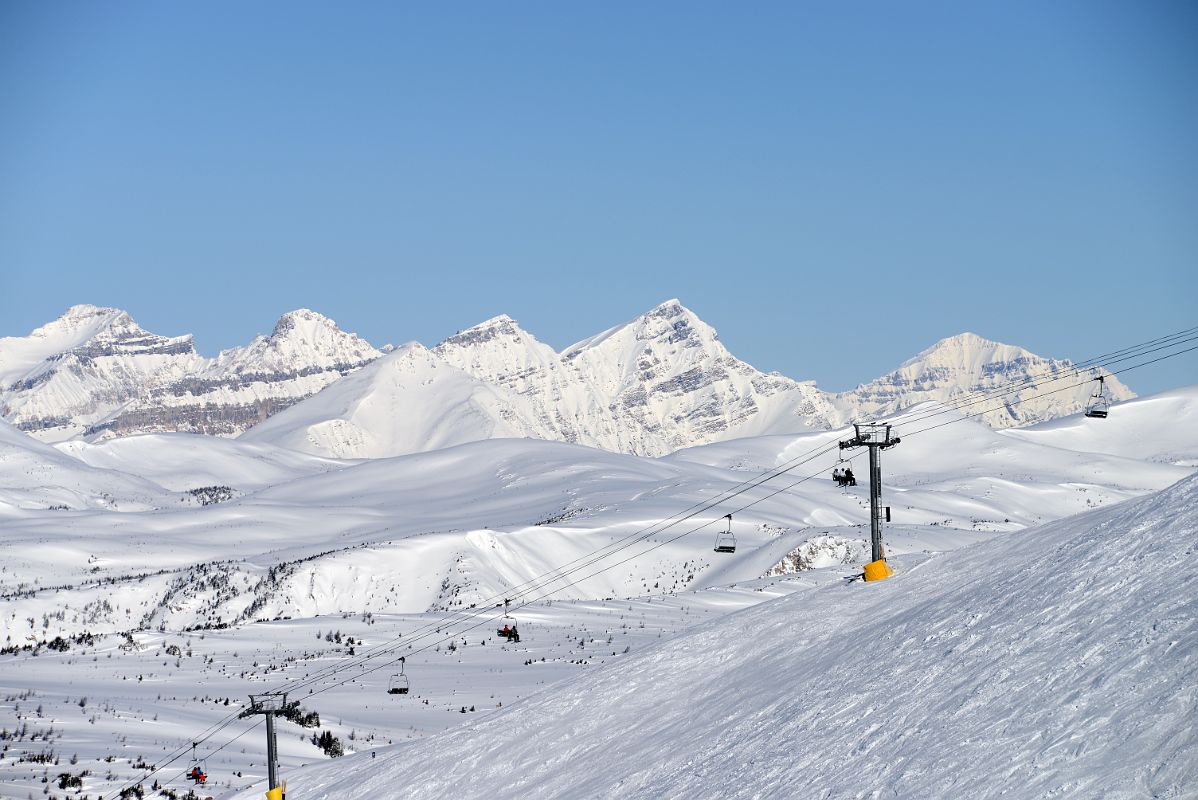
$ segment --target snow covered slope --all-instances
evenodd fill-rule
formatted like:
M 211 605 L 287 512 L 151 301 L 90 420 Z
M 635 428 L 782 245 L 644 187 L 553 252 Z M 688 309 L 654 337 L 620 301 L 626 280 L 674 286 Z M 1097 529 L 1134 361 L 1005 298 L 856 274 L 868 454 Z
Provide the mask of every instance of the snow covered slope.
M 1095 420 L 1076 415 L 1023 428 L 1004 431 L 1004 435 L 1024 441 L 1077 451 L 1114 454 L 1155 462 L 1198 466 L 1198 386 L 1191 386 L 1140 398 L 1113 406 L 1109 417 L 1103 420 Z
M 1190 470 L 1111 455 L 1058 448 L 1010 437 L 958 412 L 944 412 L 937 404 L 925 403 L 893 418 L 902 443 L 880 455 L 883 469 L 883 503 L 892 507 L 894 520 L 908 524 L 1003 530 L 1034 525 L 1157 490 L 1188 474 Z M 850 438 L 850 428 L 819 434 L 746 438 L 683 450 L 662 460 L 683 461 L 753 473 L 774 469 L 812 450 Z M 867 499 L 867 455 L 860 450 L 843 453 L 857 474 L 860 485 L 854 489 Z M 798 476 L 821 471 L 821 482 L 827 478 L 841 453 L 837 450 L 795 471 Z M 816 514 L 805 521 L 820 525 L 826 520 Z
M 418 343 L 401 347 L 308 400 L 278 414 L 242 435 L 242 439 L 335 458 L 377 458 L 420 452 L 488 438 L 534 437 L 540 432 L 530 421 L 532 413 L 516 394 L 478 380 L 452 366 Z
M 1190 477 L 1158 495 L 1028 530 L 929 560 L 907 559 L 896 578 L 876 584 L 834 585 L 781 598 L 686 632 L 651 649 L 432 739 L 293 772 L 288 780 L 297 796 L 326 799 L 362 796 L 483 798 L 840 797 L 1193 797 L 1198 790 L 1198 575 L 1192 565 L 1198 526 L 1198 477 Z M 258 788 L 237 797 L 258 797 Z
M 177 499 L 159 486 L 130 474 L 108 469 L 99 469 L 80 462 L 0 421 L 0 516 L 11 517 L 18 509 L 52 511 L 57 525 L 70 526 L 75 518 L 63 512 L 83 510 L 127 511 L 145 511 L 175 503 Z M 1 540 L 6 548 L 14 546 L 14 540 L 6 536 Z M 11 518 L 6 524 L 14 524 Z
M 209 486 L 229 486 L 237 492 L 251 491 L 350 466 L 353 462 L 325 459 L 298 452 L 231 439 L 193 434 L 172 433 L 168 434 L 148 434 L 110 439 L 96 443 L 74 440 L 58 444 L 55 448 L 92 467 L 119 471 L 145 478 L 169 490 L 182 491 Z
M 0 667 L 11 685 L 0 706 L 11 754 L 51 747 L 82 760 L 61 770 L 86 771 L 83 793 L 109 792 L 144 773 L 139 760 L 156 761 L 232 710 L 218 699 L 237 698 L 349 658 L 348 648 L 392 640 L 428 623 L 447 635 L 455 614 L 583 558 L 595 568 L 542 583 L 517 610 L 527 641 L 512 648 L 479 630 L 408 659 L 419 686 L 408 706 L 385 695 L 387 670 L 321 694 L 313 707 L 351 750 L 433 735 L 559 681 L 600 678 L 599 664 L 622 663 L 689 625 L 707 631 L 697 653 L 655 649 L 616 682 L 646 681 L 618 701 L 716 740 L 726 729 L 749 738 L 756 723 L 826 762 L 810 773 L 827 779 L 835 760 L 911 789 L 898 796 L 944 796 L 924 791 L 936 765 L 859 726 L 867 711 L 901 716 L 911 741 L 934 757 L 936 726 L 965 744 L 959 721 L 1012 735 L 1038 765 L 1077 750 L 1053 724 L 1087 726 L 1074 707 L 1038 703 L 996 721 L 975 710 L 985 693 L 936 665 L 996 623 L 995 641 L 1031 642 L 1045 663 L 1070 663 L 1021 618 L 989 605 L 1000 592 L 1036 599 L 1023 577 L 1054 580 L 1061 601 L 1082 581 L 1099 580 L 1153 599 L 1127 570 L 1145 568 L 1162 585 L 1184 574 L 1180 566 L 1159 571 L 1154 515 L 1141 506 L 1131 516 L 1146 522 L 1134 540 L 1101 524 L 1112 517 L 1082 517 L 1070 531 L 1093 527 L 1104 558 L 1121 549 L 1126 563 L 1070 561 L 1036 549 L 1045 528 L 1022 535 L 1024 527 L 1157 491 L 1192 473 L 1194 468 L 1044 444 L 966 420 L 923 431 L 927 403 L 899 420 L 903 443 L 883 455 L 885 502 L 895 510 L 886 545 L 919 596 L 878 595 L 886 586 L 841 585 L 865 556 L 868 485 L 842 490 L 827 478 L 836 454 L 830 451 L 786 476 L 664 530 L 661 522 L 705 503 L 744 480 L 845 437 L 845 430 L 719 442 L 652 459 L 530 438 L 488 439 L 411 455 L 349 463 L 280 450 L 266 442 L 175 434 L 49 446 L 0 426 L 0 558 Z M 520 393 L 480 382 L 417 345 L 367 366 L 307 402 L 331 402 L 326 419 L 362 420 L 411 406 L 440 414 L 416 427 L 447 432 L 503 421 L 499 399 L 526 413 Z M 667 755 L 661 784 L 619 754 L 610 774 L 627 780 L 615 788 L 582 775 L 586 744 L 575 748 L 578 767 L 543 742 L 565 788 L 533 769 L 529 796 L 692 796 L 689 780 L 714 779 L 712 792 L 723 797 L 731 781 L 787 780 L 768 747 L 757 761 L 731 737 L 726 743 L 736 774 L 688 769 Z M 248 736 L 210 758 L 213 795 L 225 797 L 261 778 L 261 736 Z M 313 796 L 298 767 L 324 756 L 288 722 L 280 733 L 284 769 L 296 797 Z M 0 763 L 0 796 L 41 793 L 44 765 L 9 758 Z M 742 615 L 721 628 L 716 617 L 780 593 L 797 593 L 775 620 Z M 950 561 L 940 569 L 938 555 L 989 540 L 1017 543 L 974 564 Z M 1045 675 L 1040 665 L 1016 660 L 1012 674 L 982 675 L 1011 694 Z M 201 508 L 188 494 L 169 494 L 128 471 L 174 488 L 221 484 L 237 491 Z M 877 741 L 913 765 L 902 777 L 860 760 Z M 801 702 L 817 702 L 832 720 L 794 717 L 836 747 L 806 741 L 788 719 Z M 1072 606 L 1032 616 L 1059 640 L 1069 641 Z M 735 554 L 713 554 L 713 533 L 734 510 Z M 889 672 L 886 703 L 864 693 L 869 669 Z M 559 720 L 551 702 L 541 707 L 553 737 L 590 720 Z M 961 690 L 965 712 L 918 713 Z M 1107 606 L 1122 614 L 1119 598 L 1075 615 L 1105 626 Z M 658 696 L 692 704 L 690 715 L 659 715 Z M 524 792 L 493 774 L 469 791 Z M 880 640 L 903 658 L 888 662 L 863 656 Z M 604 718 L 634 731 L 631 712 L 608 707 Z M 605 558 L 602 549 L 639 532 L 646 538 Z M 583 703 L 562 684 L 552 690 L 568 710 Z M 987 664 L 1012 658 L 996 644 L 982 644 Z M 742 674 L 752 690 L 734 686 L 728 707 L 713 688 L 735 684 Z M 886 641 L 889 628 L 862 628 L 890 618 L 902 637 Z M 788 664 L 799 664 L 799 687 L 785 685 Z M 680 755 L 705 746 L 683 732 Z M 1106 687 L 1125 694 L 1119 675 L 1101 675 Z M 427 789 L 448 776 L 436 770 L 420 778 Z M 182 794 L 181 775 L 154 776 Z M 480 747 L 462 730 L 444 741 Z M 934 566 L 946 583 L 918 584 Z M 900 675 L 922 694 L 907 703 Z M 1027 753 L 1011 750 L 1015 769 L 1025 769 Z M 396 757 L 383 751 L 362 776 Z M 972 629 L 962 609 L 986 612 Z M 340 385 L 364 384 L 332 404 Z M 682 663 L 682 677 L 663 677 L 674 660 Z M 968 769 L 959 796 L 975 796 Z M 1128 674 L 1155 687 L 1134 661 Z M 434 407 L 420 392 L 456 400 Z M 767 704 L 737 716 L 757 694 Z M 590 682 L 581 692 L 610 691 L 609 684 Z M 335 626 L 357 642 L 330 641 Z M 1095 648 L 1082 641 L 1077 649 L 1094 663 Z M 842 695 L 858 705 L 846 711 L 835 704 Z M 1025 735 L 1025 716 L 1041 738 Z
M 147 436 L 96 448 L 110 465 L 124 464 L 170 486 L 229 485 L 238 495 L 200 509 L 176 501 L 173 509 L 139 515 L 96 513 L 73 516 L 34 510 L 6 521 L 0 571 L 57 584 L 105 580 L 122 586 L 119 604 L 108 585 L 85 591 L 42 592 L 0 608 L 0 633 L 26 634 L 26 619 L 47 616 L 47 635 L 119 631 L 140 620 L 170 628 L 337 611 L 411 613 L 468 605 L 676 515 L 754 476 L 745 469 L 770 469 L 846 435 L 845 431 L 714 444 L 655 460 L 536 439 L 494 439 L 393 458 L 369 460 L 331 472 L 312 473 L 290 453 L 271 453 L 265 443 L 236 441 L 228 453 L 198 446 L 201 437 L 185 437 L 182 451 L 211 461 L 204 465 L 170 464 L 169 437 Z M 944 550 L 1157 490 L 1192 472 L 1189 468 L 1047 447 L 1004 437 L 973 419 L 911 436 L 884 455 L 884 498 L 896 520 L 886 539 L 892 554 Z M 562 593 L 569 598 L 631 596 L 733 583 L 762 576 L 790 554 L 821 537 L 838 537 L 829 547 L 855 560 L 861 550 L 839 540 L 864 541 L 868 502 L 867 482 L 843 492 L 828 477 L 836 456 L 830 452 L 794 472 L 646 540 L 620 557 L 642 554 L 624 567 L 576 581 Z M 392 379 L 419 390 L 428 374 L 408 375 L 400 351 L 350 377 L 385 384 Z M 736 510 L 737 553 L 713 558 L 711 538 L 722 515 Z M 467 390 L 473 379 L 442 363 L 432 380 L 462 381 Z M 142 581 L 139 576 L 143 564 L 174 570 L 172 576 Z M 109 598 L 110 614 L 80 613 L 101 597 Z M 222 583 L 211 586 L 214 568 Z M 256 489 L 277 476 L 280 483 Z

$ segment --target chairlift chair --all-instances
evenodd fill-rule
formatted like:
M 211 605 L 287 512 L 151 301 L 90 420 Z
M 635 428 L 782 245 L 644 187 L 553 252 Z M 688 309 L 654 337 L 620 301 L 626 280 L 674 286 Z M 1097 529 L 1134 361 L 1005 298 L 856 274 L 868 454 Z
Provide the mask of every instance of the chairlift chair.
M 504 613 L 500 621 L 501 626 L 496 629 L 496 635 L 507 638 L 509 642 L 520 642 L 516 618 L 509 611 L 510 600 L 505 598 L 504 603 Z
M 848 494 L 848 483 L 846 479 L 842 477 L 847 469 L 849 469 L 851 464 L 850 460 L 844 457 L 842 450 L 832 471 L 833 480 L 835 480 L 842 490 L 842 494 Z
M 400 673 L 392 675 L 389 683 L 388 694 L 408 694 L 410 689 L 410 682 L 408 678 L 404 673 L 405 658 L 400 656 L 401 671 Z
M 721 553 L 734 553 L 736 549 L 736 542 L 735 537 L 731 531 L 731 522 L 732 516 L 729 514 L 724 516 L 727 521 L 727 530 L 717 533 L 714 548 L 714 552 Z
M 196 786 L 206 784 L 207 774 L 205 762 L 197 757 L 196 750 L 198 743 L 193 742 L 192 747 L 192 753 L 191 766 L 186 774 L 186 778 L 192 780 Z
M 1090 398 L 1085 411 L 1084 416 L 1090 418 L 1104 419 L 1108 417 L 1108 413 L 1110 405 L 1110 398 L 1106 391 L 1103 374 L 1096 377 L 1098 384 Z

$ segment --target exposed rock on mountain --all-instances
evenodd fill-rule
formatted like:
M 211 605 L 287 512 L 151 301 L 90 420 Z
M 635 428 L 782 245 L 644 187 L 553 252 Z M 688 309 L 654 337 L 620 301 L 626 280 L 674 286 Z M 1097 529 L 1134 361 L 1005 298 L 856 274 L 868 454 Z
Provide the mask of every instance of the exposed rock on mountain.
M 234 436 L 308 396 L 314 395 L 331 383 L 380 357 L 382 353 L 354 334 L 341 331 L 332 320 L 305 308 L 282 315 L 270 336 L 257 336 L 249 345 L 224 351 L 198 371 L 157 388 L 106 422 L 92 427 L 88 433 L 130 433 L 179 431 Z
M 594 390 L 586 376 L 547 345 L 539 341 L 506 315 L 500 315 L 452 336 L 433 348 L 432 352 L 449 364 L 481 381 L 501 388 L 520 398 L 529 418 L 526 422 L 541 432 L 539 437 L 620 450 L 620 438 L 615 424 L 602 399 Z
M 1070 361 L 1044 358 L 1018 347 L 994 342 L 967 332 L 940 341 L 903 364 L 891 373 L 836 397 L 835 402 L 845 418 L 882 418 L 923 401 L 969 401 L 969 394 L 1017 384 L 1025 387 L 997 398 L 1006 401 L 1002 407 L 982 415 L 983 420 L 993 428 L 1014 427 L 1077 413 L 1085 409 L 1092 386 L 1084 385 L 1070 390 L 1044 394 L 1048 390 L 1067 387 L 1070 382 L 1085 381 L 1089 372 L 1078 373 Z M 1105 384 L 1113 400 L 1127 400 L 1136 396 L 1114 376 L 1106 376 Z M 996 400 L 961 408 L 964 413 L 974 413 L 993 408 Z
M 58 441 L 80 435 L 146 392 L 147 387 L 165 386 L 203 367 L 205 360 L 195 352 L 192 336 L 164 337 L 144 331 L 125 311 L 79 304 L 69 309 L 62 317 L 32 332 L 29 337 L 0 339 L 0 376 L 3 380 L 3 393 L 0 397 L 0 414 L 10 423 L 45 440 Z
M 757 415 L 784 407 L 791 413 L 780 417 L 791 430 L 824 429 L 835 422 L 835 410 L 812 382 L 799 382 L 775 373 L 764 374 L 729 354 L 714 330 L 676 300 L 669 300 L 627 324 L 614 328 L 566 349 L 562 357 L 584 375 L 615 419 L 621 439 L 617 449 L 647 455 L 660 455 L 690 445 L 724 438 Z
M 623 452 L 654 456 L 720 437 L 780 399 L 800 409 L 787 421 L 797 429 L 826 427 L 835 411 L 813 383 L 800 383 L 779 375 L 765 375 L 733 357 L 723 346 L 714 330 L 675 300 L 669 300 L 636 319 L 556 353 L 505 316 L 496 317 L 444 341 L 433 352 L 478 379 L 508 389 L 527 401 L 541 436 Z
M 225 351 L 213 360 L 196 354 L 191 335 L 169 338 L 146 332 L 123 310 L 76 305 L 60 318 L 33 332 L 29 337 L 0 339 L 1 416 L 18 427 L 46 441 L 61 441 L 80 435 L 92 438 L 133 433 L 181 431 L 232 435 L 317 392 L 333 381 L 382 355 L 359 337 L 340 331 L 332 321 L 309 310 L 293 311 L 281 317 L 270 337 L 258 337 L 248 346 Z

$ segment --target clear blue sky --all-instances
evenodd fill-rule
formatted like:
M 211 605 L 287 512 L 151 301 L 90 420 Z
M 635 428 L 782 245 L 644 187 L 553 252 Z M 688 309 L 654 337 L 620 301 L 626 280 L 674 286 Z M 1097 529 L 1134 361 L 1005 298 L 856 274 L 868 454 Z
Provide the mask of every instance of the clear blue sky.
M 871 379 L 944 336 L 968 330 L 1048 355 L 1082 359 L 1198 322 L 1198 3 L 1161 1 L 760 3 L 22 2 L 0 2 L 0 335 L 22 335 L 79 302 L 125 307 L 146 329 L 165 334 L 194 333 L 203 354 L 246 342 L 289 308 L 313 307 L 374 342 L 435 341 L 491 315 L 508 313 L 550 345 L 562 347 L 676 296 L 717 328 L 734 355 L 835 391 Z M 1194 354 L 1126 378 L 1141 393 L 1198 382 Z

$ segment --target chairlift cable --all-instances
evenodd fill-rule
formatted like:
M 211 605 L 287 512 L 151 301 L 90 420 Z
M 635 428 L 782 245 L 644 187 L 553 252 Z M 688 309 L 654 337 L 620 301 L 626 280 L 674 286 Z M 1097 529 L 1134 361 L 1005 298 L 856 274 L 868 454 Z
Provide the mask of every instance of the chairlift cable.
M 928 410 L 906 420 L 906 424 L 955 411 L 1012 394 L 1017 394 L 1025 388 L 1036 388 L 1036 384 L 1050 384 L 1077 376 L 1076 369 L 1049 377 L 1020 379 L 1005 386 L 1001 385 L 988 390 L 978 390 L 972 394 L 977 396 L 969 400 L 967 395 L 954 400 L 930 401 L 939 406 L 941 410 Z M 1108 360 L 1096 366 L 1104 367 L 1172 348 L 1198 340 L 1198 335 L 1190 337 L 1128 355 Z M 1017 402 L 1034 399 L 1044 394 L 1037 394 L 1024 398 L 1017 398 Z M 1071 388 L 1090 383 L 1094 378 L 1090 377 L 1080 384 L 1074 384 Z M 996 407 L 985 412 L 998 411 L 1002 407 Z M 1112 375 L 1120 374 L 1118 371 L 1107 370 Z M 1175 353 L 1179 355 L 1189 350 L 1183 350 Z
M 545 599 L 550 596 L 576 585 L 580 581 L 589 578 L 643 556 L 659 548 L 704 528 L 708 524 L 703 524 L 656 543 L 646 549 L 633 554 L 617 562 L 601 567 L 585 576 L 574 578 L 564 585 L 551 589 L 546 585 L 532 587 L 518 594 L 518 596 L 528 595 L 540 589 L 548 589 L 545 593 L 532 600 L 532 602 Z M 777 489 L 738 508 L 732 513 L 739 513 L 817 476 L 820 473 L 814 473 Z M 985 409 L 906 434 L 907 439 L 911 436 L 985 414 L 994 409 Z M 1185 350 L 1164 355 L 1149 361 L 1126 367 L 1111 374 L 1121 374 L 1143 366 L 1177 356 L 1193 350 L 1198 350 L 1198 345 Z M 499 617 L 491 617 L 466 628 L 458 630 L 443 637 L 440 641 L 445 641 L 453 638 L 463 632 L 471 630 Z M 1038 397 L 1056 393 L 1076 388 L 1090 381 L 1086 381 L 1065 387 L 1043 392 L 1032 397 Z M 317 694 L 343 684 L 352 679 L 346 680 L 323 687 L 311 693 Z M 588 565 L 581 565 L 580 567 L 561 574 L 550 583 L 562 578 L 569 577 L 571 573 L 575 572 Z M 358 673 L 355 678 L 384 668 L 380 666 Z M 732 496 L 737 496 L 756 486 L 744 488 Z M 413 651 L 420 652 L 429 648 L 431 644 Z M 814 453 L 809 461 L 824 453 Z M 630 542 L 624 549 L 638 542 Z M 647 536 L 637 540 L 645 541 Z
M 571 570 L 584 568 L 617 552 L 696 516 L 750 489 L 768 482 L 794 468 L 805 452 L 774 469 L 745 480 L 723 491 L 714 499 L 696 502 L 686 509 L 646 527 L 632 532 L 606 545 L 512 587 L 530 592 L 542 588 L 538 584 L 544 581 L 551 583 L 568 576 Z M 1198 339 L 1194 336 L 1165 344 L 1158 343 L 1184 337 L 1198 330 L 1197 326 L 1112 352 L 1122 357 L 1105 362 L 1111 364 L 1166 349 Z M 982 396 L 968 402 L 955 401 L 952 409 L 927 412 L 905 420 L 905 425 L 942 415 L 949 410 L 958 410 L 1013 393 L 1028 385 L 1035 386 L 1035 379 L 1021 379 L 1010 383 L 1014 389 L 999 386 L 985 392 L 978 391 Z M 322 675 L 368 662 L 378 655 L 388 654 L 403 635 L 370 648 L 350 663 L 331 665 L 302 679 L 296 679 L 298 688 L 322 680 Z M 417 641 L 428 634 L 420 632 L 474 619 L 501 596 L 496 595 L 479 601 L 480 608 L 473 612 L 461 611 L 451 612 L 456 619 L 433 621 L 410 632 L 405 643 Z M 1052 383 L 1071 376 L 1071 372 L 1063 372 L 1055 376 L 1040 379 L 1040 383 Z M 1112 354 L 1104 354 L 1087 360 L 1084 364 L 1095 362 Z M 1159 346 L 1143 352 L 1129 353 L 1154 344 Z M 1056 392 L 1052 391 L 1030 396 L 1027 400 Z M 1001 407 L 995 407 L 981 413 L 989 413 Z M 291 690 L 291 683 L 279 691 Z M 949 405 L 953 401 L 942 401 L 942 405 Z M 1065 388 L 1076 388 L 1076 384 Z M 965 418 L 979 415 L 969 414 Z
M 554 575 L 547 583 L 553 583 L 635 544 L 645 541 L 650 537 L 744 493 L 832 451 L 832 447 L 816 448 L 786 462 L 781 466 L 739 483 L 719 494 L 715 500 L 696 503 L 684 510 L 618 540 L 585 556 L 581 556 L 554 570 L 548 571 L 517 586 L 527 586 L 547 576 Z M 546 584 L 533 586 L 516 593 L 515 598 L 521 598 L 541 589 L 548 590 L 532 601 L 543 600 L 577 584 L 578 582 L 615 568 L 707 527 L 711 523 L 705 523 L 655 543 L 645 550 L 635 553 L 619 561 L 600 568 L 585 576 L 573 579 L 564 585 L 551 589 Z M 1097 366 L 1104 366 L 1168 349 L 1197 340 L 1198 335 L 1127 355 L 1123 355 L 1128 351 L 1143 349 L 1143 344 L 1113 352 L 1123 356 Z M 1198 350 L 1198 344 L 1180 351 L 1170 352 L 1147 361 L 1108 371 L 1114 376 Z M 801 478 L 751 501 L 731 513 L 739 513 L 818 476 L 820 471 Z M 448 632 L 439 639 L 414 650 L 410 654 L 422 652 L 441 642 L 453 639 L 462 634 L 501 617 L 491 615 L 468 627 Z M 309 692 L 309 697 L 322 693 L 394 664 L 395 660 L 361 671 L 350 677 Z M 329 677 L 350 668 L 361 665 L 371 658 L 391 653 L 395 647 L 384 650 L 380 644 L 363 661 L 335 665 L 323 671 Z M 996 407 L 952 419 L 904 434 L 907 438 L 997 410 Z M 212 725 L 194 743 L 202 744 L 238 719 L 239 713 L 235 713 Z M 168 766 L 186 753 L 188 748 L 184 746 L 166 761 L 118 791 L 140 783 Z M 423 628 L 448 627 L 479 617 L 485 609 L 481 608 L 472 613 L 459 612 L 460 619 L 437 623 L 430 622 Z M 1094 379 L 1089 379 L 1084 382 L 1038 393 L 1026 399 L 1032 399 L 1076 388 Z M 261 724 L 261 719 L 209 754 L 219 752 Z M 1156 344 L 1166 339 L 1177 339 L 1198 329 L 1196 327 L 1144 344 Z M 293 681 L 284 685 L 301 687 L 312 682 L 311 678 L 323 681 L 315 675 L 300 681 Z M 929 418 L 945 411 L 904 420 L 904 424 Z M 431 634 L 424 633 L 414 637 L 409 636 L 403 643 L 408 644 Z M 563 567 L 587 559 L 591 559 L 568 570 Z M 598 556 L 604 550 L 610 549 L 614 545 L 619 545 L 610 553 Z M 662 522 L 669 523 L 657 530 L 652 530 Z M 1046 382 L 1056 382 L 1057 377 Z M 984 399 L 997 399 L 993 396 Z M 398 641 L 402 636 L 391 641 Z M 975 401 L 965 405 L 973 405 Z
M 1067 378 L 1088 369 L 1092 370 L 1114 363 L 1193 341 L 1198 337 L 1191 335 L 1198 331 L 1198 326 L 1191 328 L 1092 358 L 1072 365 L 1070 369 L 1057 369 L 1039 376 L 1030 376 L 986 389 L 976 389 L 951 399 L 935 401 L 927 401 L 948 409 L 957 409 L 992 398 L 997 393 L 1007 394 L 1012 393 L 1020 386 L 1035 387 L 1037 383 L 1048 383 Z M 925 412 L 931 414 L 942 412 Z
M 1138 351 L 1176 339 L 1198 333 L 1198 325 L 1190 328 L 1179 331 L 1118 350 L 1098 355 L 1072 364 L 1070 369 L 1059 370 L 1055 368 L 1052 372 L 1039 376 L 1031 376 L 1019 382 L 1034 384 L 1038 380 L 1047 380 L 1059 375 L 1074 371 L 1078 372 L 1096 367 L 1101 367 L 1107 360 Z M 988 393 L 993 389 L 976 389 L 957 397 L 956 401 L 967 399 L 975 395 Z M 939 401 L 946 403 L 955 401 Z
M 523 598 L 556 582 L 570 577 L 573 572 L 584 569 L 617 553 L 698 515 L 796 468 L 806 453 L 785 462 L 782 466 L 754 478 L 748 479 L 721 493 L 716 499 L 697 503 L 686 509 L 686 513 L 681 512 L 640 530 L 631 533 L 591 553 L 579 557 L 554 570 L 548 571 L 513 588 L 527 587 L 514 594 L 517 599 Z M 299 688 L 319 682 L 346 669 L 364 665 L 374 658 L 390 654 L 396 648 L 390 643 L 382 643 L 363 655 L 355 662 L 332 665 L 312 675 L 288 685 L 290 692 L 292 686 Z M 458 612 L 455 619 L 439 622 L 431 622 L 422 627 L 427 631 L 409 638 L 403 643 L 408 644 L 428 637 L 427 629 L 446 627 L 469 621 L 476 618 L 484 611 L 488 601 L 483 601 L 483 607 L 473 612 Z M 1181 341 L 1175 341 L 1132 356 L 1127 355 L 1106 363 L 1114 363 L 1166 349 L 1198 339 L 1197 335 Z M 1028 400 L 1076 388 L 1090 382 L 1088 380 L 1057 389 L 1038 393 L 1027 398 Z M 966 415 L 932 427 L 940 427 L 946 424 L 982 415 L 998 409 L 1000 405 L 995 407 Z M 919 415 L 904 421 L 904 425 L 941 415 L 945 411 L 937 411 Z M 960 406 L 962 408 L 978 404 L 987 400 L 994 400 L 995 396 L 980 398 Z M 1183 350 L 1137 366 L 1141 366 L 1190 351 Z M 1069 376 L 1064 374 L 1043 382 L 1051 383 Z M 555 591 L 575 585 L 577 581 L 570 581 Z M 1127 371 L 1126 368 L 1111 373 L 1116 374 Z M 396 643 L 403 636 L 390 640 Z M 778 493 L 774 492 L 765 497 L 771 497 Z M 1026 381 L 1014 381 L 1016 385 Z M 1010 391 L 996 395 L 1001 397 Z M 417 628 L 413 633 L 419 632 L 422 628 Z M 675 539 L 666 539 L 667 543 Z M 800 463 L 807 463 L 808 459 Z

